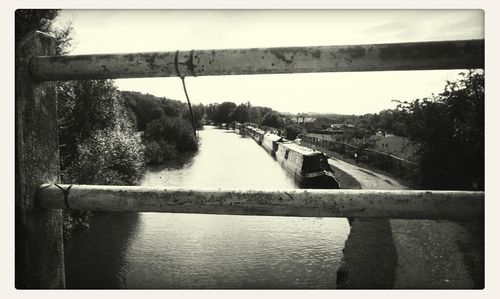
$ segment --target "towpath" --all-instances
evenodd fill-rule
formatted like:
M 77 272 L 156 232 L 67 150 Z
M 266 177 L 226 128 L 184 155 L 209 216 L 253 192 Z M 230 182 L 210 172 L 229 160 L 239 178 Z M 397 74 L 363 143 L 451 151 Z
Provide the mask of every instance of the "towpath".
M 355 178 L 360 184 L 363 189 L 398 189 L 396 190 L 409 189 L 395 180 L 387 176 L 343 161 L 332 157 L 328 159 L 328 163 L 346 172 Z
M 352 223 L 351 232 L 344 250 L 344 266 L 347 270 L 349 279 L 339 287 L 348 288 L 384 288 L 429 289 L 484 288 L 484 230 L 481 223 L 459 223 L 446 221 L 424 220 L 403 220 L 357 219 Z M 358 180 L 363 189 L 409 189 L 388 176 L 333 158 L 327 161 L 332 165 L 346 172 Z

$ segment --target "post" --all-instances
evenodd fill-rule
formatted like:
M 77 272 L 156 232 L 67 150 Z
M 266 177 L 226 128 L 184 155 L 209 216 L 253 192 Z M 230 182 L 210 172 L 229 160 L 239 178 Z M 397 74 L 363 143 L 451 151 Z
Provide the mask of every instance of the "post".
M 34 81 L 29 72 L 29 65 L 32 57 L 43 55 L 53 55 L 55 51 L 55 41 L 53 37 L 38 31 L 34 31 L 24 38 L 16 47 L 16 87 L 15 136 L 16 140 L 15 159 L 16 192 L 15 203 L 15 286 L 19 289 L 52 289 L 65 287 L 62 227 L 62 213 L 60 209 L 51 210 L 39 208 L 34 201 L 35 194 L 40 184 L 50 182 L 57 182 L 59 174 L 58 140 L 55 85 L 51 82 L 42 83 Z

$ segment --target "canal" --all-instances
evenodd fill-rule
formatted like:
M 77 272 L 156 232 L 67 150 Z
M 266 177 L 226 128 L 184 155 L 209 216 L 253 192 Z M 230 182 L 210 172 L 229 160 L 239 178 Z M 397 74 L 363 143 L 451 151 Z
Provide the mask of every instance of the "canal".
M 99 213 L 94 216 L 88 230 L 77 232 L 65 245 L 66 280 L 68 288 L 302 288 L 335 288 L 337 268 L 341 261 L 344 244 L 349 232 L 348 220 L 341 218 L 319 218 L 153 213 Z M 294 182 L 266 151 L 250 138 L 241 136 L 233 131 L 206 127 L 199 132 L 201 143 L 200 149 L 195 155 L 187 155 L 168 165 L 149 168 L 141 184 L 145 186 L 166 186 L 274 189 L 279 188 L 297 188 Z

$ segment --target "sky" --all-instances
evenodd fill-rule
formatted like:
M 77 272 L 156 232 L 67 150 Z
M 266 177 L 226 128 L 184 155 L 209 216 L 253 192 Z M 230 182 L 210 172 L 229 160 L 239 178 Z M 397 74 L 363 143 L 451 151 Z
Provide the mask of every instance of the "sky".
M 63 10 L 56 21 L 56 26 L 62 26 L 71 21 L 74 28 L 74 41 L 70 54 L 116 53 L 239 48 L 338 45 L 405 42 L 474 39 L 484 38 L 484 15 L 482 10 Z M 397 106 L 392 100 L 410 101 L 442 92 L 447 80 L 455 80 L 461 70 L 438 70 L 434 71 L 402 71 L 292 74 L 215 76 L 191 77 L 185 79 L 192 104 L 231 101 L 237 104 L 249 101 L 254 105 L 270 107 L 280 112 L 301 113 L 313 112 L 345 114 L 357 114 L 374 113 Z M 157 96 L 186 101 L 180 78 L 143 78 L 139 79 L 119 79 L 115 81 L 119 89 L 152 94 Z

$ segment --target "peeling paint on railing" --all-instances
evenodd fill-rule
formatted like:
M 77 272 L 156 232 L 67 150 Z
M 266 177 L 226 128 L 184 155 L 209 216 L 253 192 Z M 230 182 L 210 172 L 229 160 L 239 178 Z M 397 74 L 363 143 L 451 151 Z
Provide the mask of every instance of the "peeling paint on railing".
M 446 41 L 333 46 L 291 47 L 179 51 L 178 68 L 181 76 L 203 76 L 226 75 L 331 72 L 382 71 L 484 68 L 484 40 L 461 40 L 457 41 Z M 139 78 L 148 77 L 169 77 L 178 76 L 175 66 L 176 52 L 147 52 L 141 53 L 80 55 L 34 57 L 31 63 L 31 74 L 36 80 L 44 81 L 90 79 Z
M 164 187 L 73 185 L 68 193 L 67 204 L 62 190 L 54 185 L 42 185 L 37 195 L 37 202 L 41 207 L 53 209 L 64 209 L 106 211 L 164 212 L 248 215 L 326 217 L 382 218 L 401 219 L 424 219 L 465 220 L 482 219 L 484 215 L 484 192 L 454 191 L 398 190 L 350 190 L 326 189 L 256 190 L 189 189 L 183 188 Z M 71 185 L 61 185 L 61 189 L 66 189 Z

